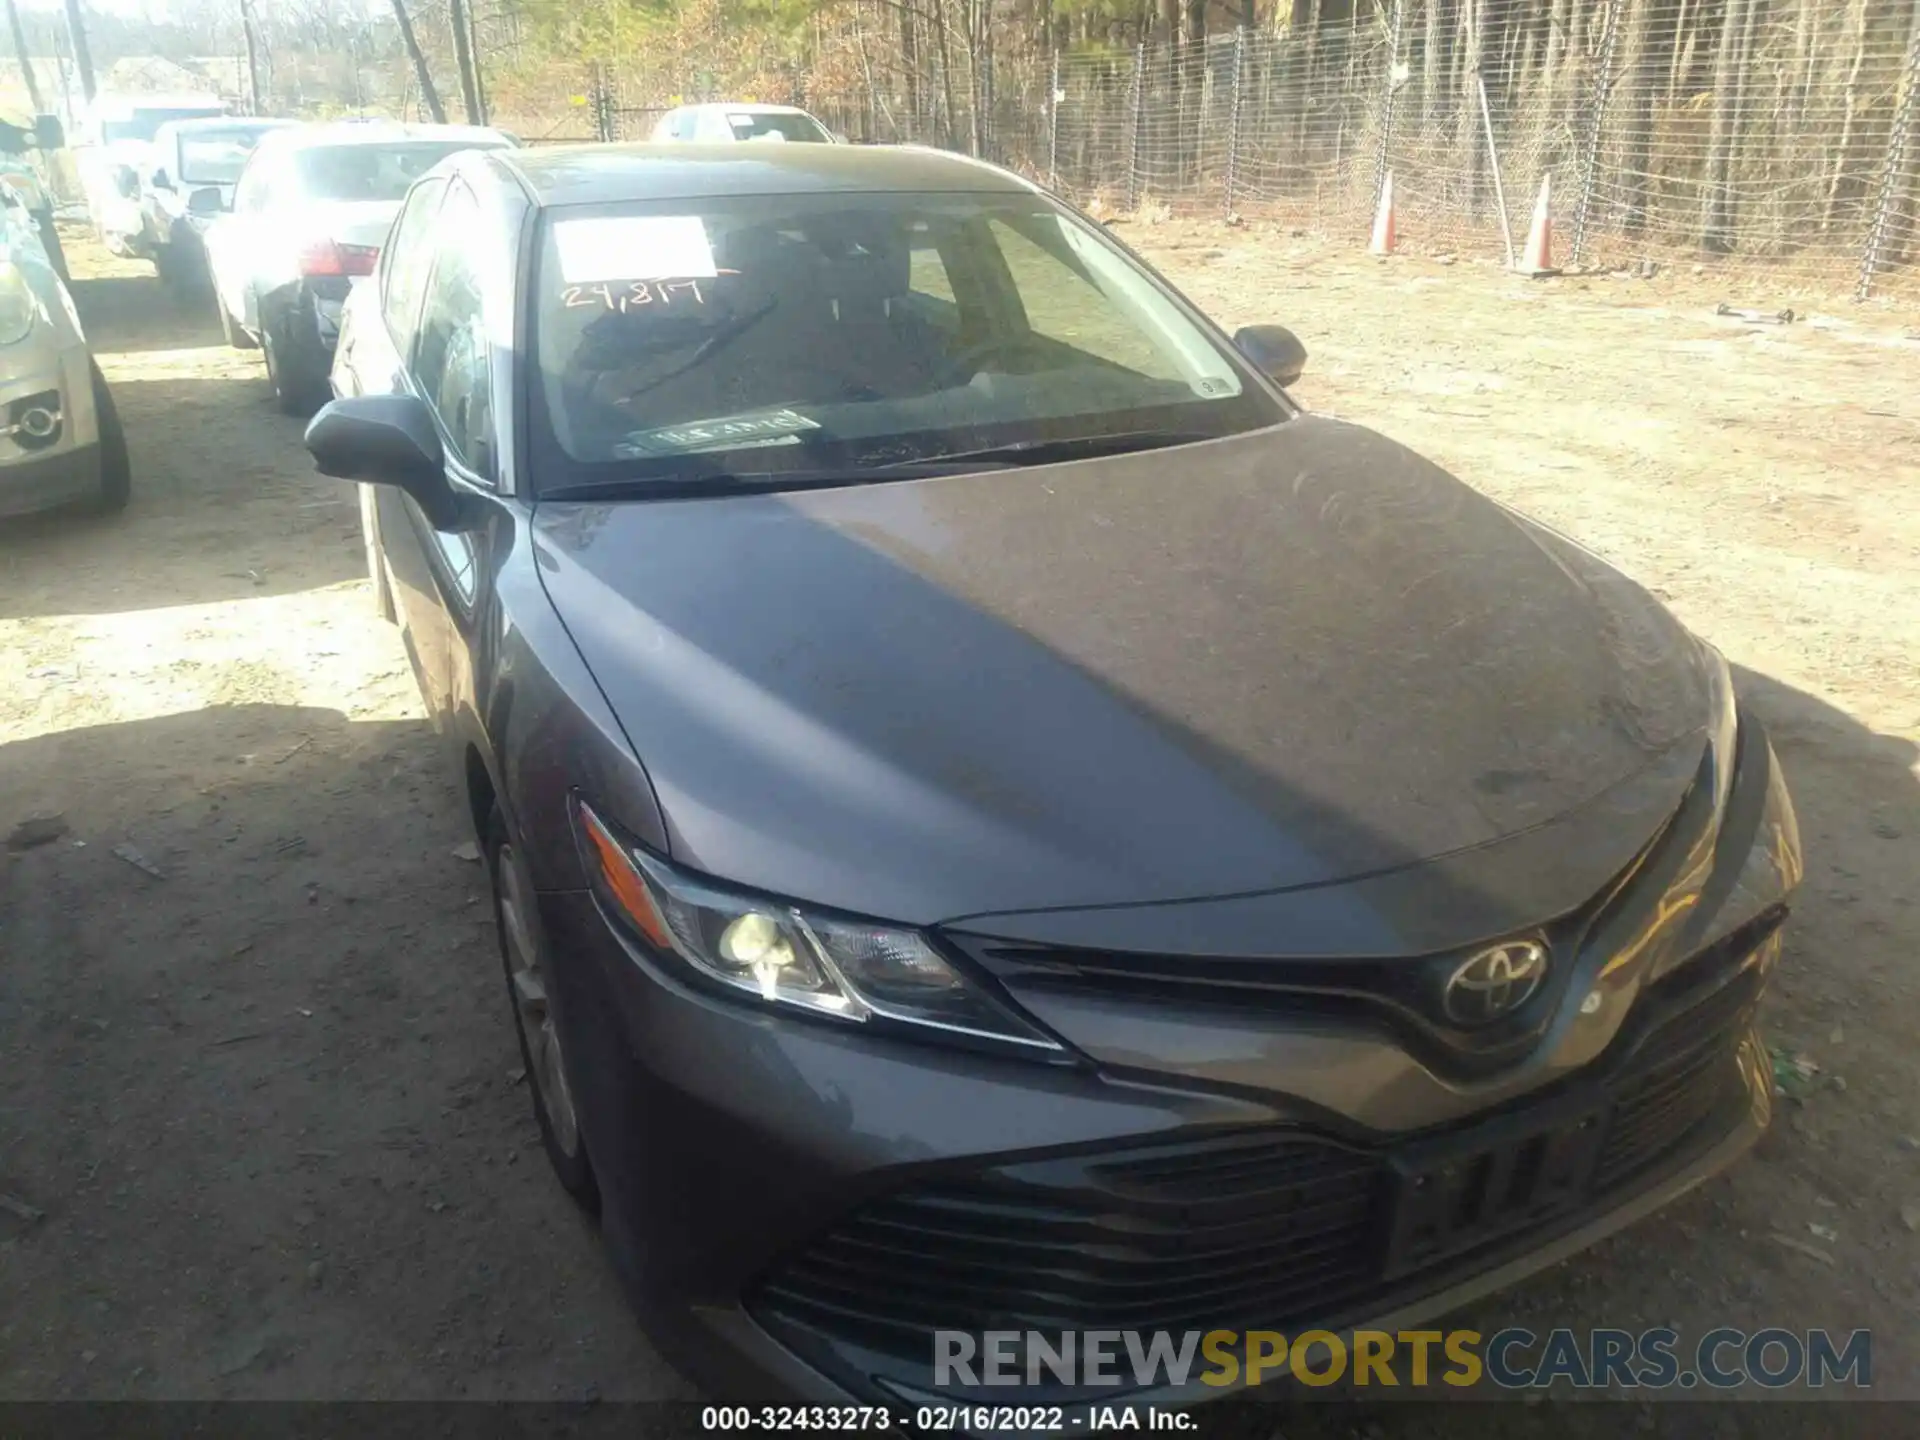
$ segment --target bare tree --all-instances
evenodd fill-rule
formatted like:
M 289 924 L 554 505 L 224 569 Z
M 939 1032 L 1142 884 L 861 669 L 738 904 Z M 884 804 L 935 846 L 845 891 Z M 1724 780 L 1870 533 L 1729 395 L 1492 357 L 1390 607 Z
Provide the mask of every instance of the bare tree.
M 1727 0 L 1714 73 L 1714 103 L 1706 159 L 1701 230 L 1701 246 L 1714 253 L 1728 253 L 1733 249 L 1736 206 L 1733 185 L 1734 166 L 1744 119 L 1744 101 L 1756 0 Z
M 469 1 L 466 6 L 470 41 L 473 58 L 473 78 L 479 123 L 486 124 L 489 120 L 489 108 L 483 59 L 485 52 L 482 46 L 478 9 Z
M 425 55 L 421 49 L 403 0 L 391 0 L 397 26 L 420 88 L 422 103 L 434 123 L 446 123 L 446 114 L 437 90 L 434 86 Z M 66 0 L 70 6 L 76 5 L 79 0 Z
M 6 0 L 6 8 L 13 46 L 26 90 L 35 113 L 43 113 L 47 108 L 41 94 L 32 64 L 24 31 L 15 0 Z
M 256 22 L 249 0 L 242 0 L 240 5 L 248 75 L 248 99 L 250 112 L 257 115 L 263 113 L 263 101 L 259 63 L 259 40 Z
M 472 43 L 472 32 L 465 0 L 449 0 L 449 15 L 464 111 L 468 123 L 476 125 L 483 123 Z
M 97 94 L 97 85 L 80 0 L 65 0 L 65 9 L 72 55 L 84 98 L 90 104 Z

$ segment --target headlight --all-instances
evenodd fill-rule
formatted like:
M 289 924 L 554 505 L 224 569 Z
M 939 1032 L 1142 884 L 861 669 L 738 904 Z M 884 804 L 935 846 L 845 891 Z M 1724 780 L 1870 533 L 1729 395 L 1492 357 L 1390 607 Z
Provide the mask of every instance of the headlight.
M 1700 646 L 1709 677 L 1710 703 L 1708 726 L 1714 789 L 1714 816 L 1723 816 L 1737 765 L 1738 734 L 1739 721 L 1730 668 L 1722 654 L 1702 641 Z
M 701 977 L 773 1006 L 805 1011 L 851 1023 L 893 1023 L 1057 1053 L 1063 1048 L 965 976 L 914 931 L 821 914 L 779 901 L 735 893 L 679 873 L 620 837 L 582 802 L 574 809 L 588 864 L 602 897 L 662 956 L 676 958 Z
M 1791 899 L 1803 877 L 1804 866 L 1796 815 L 1779 762 L 1763 736 L 1749 734 L 1743 744 L 1767 770 L 1757 829 L 1730 887 L 1723 891 L 1709 880 L 1706 895 L 1718 895 L 1709 908 L 1696 914 L 1684 941 L 1648 978 L 1653 981 L 1695 958 Z M 1739 762 L 1734 751 L 1738 738 L 1726 742 L 1724 772 L 1730 779 Z M 1725 821 L 1726 793 L 1720 794 L 1721 820 Z M 1723 832 L 1715 842 L 1723 847 L 1733 843 Z M 1715 778 L 1718 784 L 1722 770 L 1716 767 Z M 1716 863 L 1728 863 L 1723 855 Z
M 1796 815 L 1778 761 L 1769 754 L 1770 770 L 1758 828 L 1730 891 L 1715 911 L 1706 919 L 1683 958 L 1689 958 L 1759 918 L 1762 914 L 1788 901 L 1803 878 L 1803 861 Z
M 31 289 L 21 272 L 10 261 L 0 260 L 0 345 L 13 344 L 24 338 L 31 331 L 39 306 Z

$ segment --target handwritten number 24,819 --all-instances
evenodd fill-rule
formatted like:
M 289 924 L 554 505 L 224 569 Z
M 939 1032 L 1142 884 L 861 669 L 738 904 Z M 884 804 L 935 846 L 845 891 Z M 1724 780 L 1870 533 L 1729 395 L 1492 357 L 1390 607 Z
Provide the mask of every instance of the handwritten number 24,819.
M 634 281 L 618 285 L 601 284 L 564 287 L 562 297 L 565 308 L 603 308 L 623 313 L 645 306 L 671 304 L 689 299 L 695 304 L 706 304 L 706 297 L 698 280 L 686 279 L 666 281 Z

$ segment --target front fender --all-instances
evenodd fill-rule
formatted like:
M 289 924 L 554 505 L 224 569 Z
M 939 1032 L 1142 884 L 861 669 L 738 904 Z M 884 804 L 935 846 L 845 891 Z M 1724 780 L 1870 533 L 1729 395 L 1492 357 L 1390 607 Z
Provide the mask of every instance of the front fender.
M 454 666 L 448 730 L 460 753 L 477 825 L 484 821 L 475 787 L 482 776 L 520 843 L 537 890 L 575 890 L 586 883 L 574 840 L 568 798 L 577 789 L 642 842 L 665 850 L 666 824 L 647 774 L 540 583 L 524 508 L 501 500 L 478 547 L 481 556 L 497 554 L 492 586 L 466 645 L 468 664 Z

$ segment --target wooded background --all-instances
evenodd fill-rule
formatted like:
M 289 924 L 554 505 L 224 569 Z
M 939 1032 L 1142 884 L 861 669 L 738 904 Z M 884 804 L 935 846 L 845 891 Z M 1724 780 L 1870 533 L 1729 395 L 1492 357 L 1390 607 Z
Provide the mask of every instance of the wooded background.
M 1364 235 L 1383 181 L 1391 171 L 1404 241 L 1415 250 L 1500 253 L 1502 209 L 1518 241 L 1549 172 L 1561 263 L 1612 264 L 1648 259 L 1762 267 L 1821 291 L 1920 293 L 1920 0 L 826 0 L 386 0 L 189 0 L 165 26 L 120 19 L 95 51 L 241 55 L 252 26 L 258 108 L 277 113 L 400 112 L 484 115 L 534 141 L 643 138 L 663 107 L 704 98 L 802 103 L 856 141 L 937 143 L 1009 164 L 1079 200 L 1120 210 L 1205 210 Z M 27 47 L 59 55 L 57 25 Z

